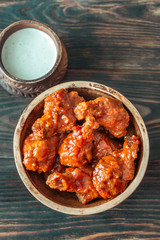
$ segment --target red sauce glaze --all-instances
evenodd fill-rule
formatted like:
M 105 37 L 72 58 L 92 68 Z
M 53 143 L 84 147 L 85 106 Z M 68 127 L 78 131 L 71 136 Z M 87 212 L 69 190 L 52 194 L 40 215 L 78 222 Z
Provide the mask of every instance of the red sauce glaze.
M 62 191 L 74 192 L 81 203 L 85 204 L 96 198 L 112 198 L 123 191 L 134 177 L 135 171 L 135 161 L 140 144 L 139 137 L 134 136 L 126 136 L 129 119 L 129 115 L 120 101 L 110 97 L 101 97 L 86 103 L 82 97 L 78 96 L 78 92 L 68 92 L 67 90 L 61 89 L 46 98 L 44 102 L 44 115 L 40 118 L 36 120 L 32 127 L 33 132 L 24 140 L 23 147 L 23 163 L 27 170 L 36 171 L 39 173 L 44 172 L 46 179 L 46 183 L 50 188 Z M 84 119 L 84 123 L 77 122 Z M 124 139 L 116 139 L 125 136 Z M 123 149 L 120 141 L 123 141 Z
M 112 155 L 110 155 L 101 159 L 95 168 L 94 172 L 93 173 L 93 183 L 97 191 L 100 195 L 101 197 L 105 199 L 114 197 L 115 196 L 121 192 L 126 188 L 126 182 L 125 182 L 121 179 L 122 173 L 122 172 L 119 165 Z
M 32 130 L 34 134 L 35 138 L 39 139 L 40 140 L 44 138 L 47 138 L 52 136 L 57 133 L 56 130 L 56 126 L 54 125 L 54 121 L 49 117 L 45 115 L 41 116 L 43 117 L 37 119 L 33 125 L 32 128 Z
M 65 173 L 54 173 L 48 176 L 47 182 L 45 183 L 51 187 L 49 188 L 58 189 L 61 191 L 75 192 L 82 203 L 85 204 L 94 199 L 98 197 L 99 195 L 95 189 L 93 185 L 91 176 L 89 175 L 81 169 L 77 168 L 67 168 Z
M 94 129 L 99 127 L 99 125 L 94 121 L 96 120 L 92 117 L 88 117 L 87 116 L 86 121 L 83 125 L 84 126 L 77 126 L 73 128 L 73 132 L 68 135 L 63 141 L 58 151 L 60 157 L 60 161 L 62 165 L 74 167 L 80 167 L 85 165 L 86 163 L 91 161 L 92 157 L 92 142 L 94 139 L 94 135 L 93 133 Z
M 115 141 L 111 139 L 110 138 L 107 134 L 97 131 L 95 131 L 94 134 L 95 138 L 93 148 L 93 158 L 95 158 L 99 160 L 100 159 L 105 156 L 112 154 L 116 149 L 120 149 L 122 146 L 123 145 L 119 142 Z
M 44 110 L 44 114 L 52 119 L 54 123 L 54 126 L 56 126 L 58 132 L 61 133 L 65 132 L 66 131 L 72 130 L 73 128 L 76 124 L 76 118 L 74 113 L 75 103 L 76 105 L 79 103 L 85 100 L 83 99 L 85 98 L 78 96 L 77 92 L 74 92 L 68 93 L 68 91 L 64 89 L 62 89 L 58 91 L 49 96 L 45 99 Z
M 121 192 L 126 188 L 128 181 L 133 179 L 135 170 L 135 166 L 134 161 L 137 157 L 137 151 L 138 153 L 140 143 L 139 138 L 133 135 L 133 136 L 125 140 L 124 144 L 123 145 L 123 149 L 117 150 L 111 155 L 102 158 L 96 166 L 94 171 L 93 172 L 93 183 L 97 191 L 100 195 L 102 197 L 106 199 L 107 198 L 111 198 L 115 196 Z
M 57 172 L 61 173 L 65 172 L 66 167 L 60 163 L 60 162 L 58 155 L 55 161 L 51 170 L 50 169 L 50 174 L 53 173 Z
M 123 146 L 123 148 L 114 152 L 113 155 L 117 160 L 123 171 L 123 176 L 122 176 L 124 181 L 129 181 L 133 179 L 134 178 L 135 170 L 135 162 L 134 162 L 137 157 L 137 154 L 139 150 L 140 142 L 139 137 L 138 137 L 134 135 L 130 137 L 126 137 Z
M 128 127 L 129 123 L 129 115 L 128 113 L 123 106 L 123 104 L 119 101 L 113 98 L 109 97 L 101 97 L 94 100 L 92 100 L 88 102 L 83 102 L 78 105 L 74 110 L 76 116 L 78 120 L 81 120 L 85 118 L 89 115 L 90 115 L 94 116 L 96 120 L 99 124 L 103 126 L 114 136 L 118 138 L 125 136 L 127 132 L 126 128 Z
M 40 173 L 49 171 L 52 167 L 55 160 L 55 157 L 57 152 L 57 148 L 59 139 L 59 136 L 57 135 L 47 139 L 47 138 L 40 141 L 36 140 L 33 134 L 30 134 L 25 140 L 23 146 L 23 156 L 24 154 L 23 162 L 27 170 L 36 171 L 37 171 Z
M 74 113 L 74 109 L 76 105 L 85 100 L 84 99 L 83 97 L 78 96 L 78 93 L 73 91 L 69 93 L 66 89 L 62 89 L 58 91 L 49 96 L 45 99 L 44 108 L 44 115 L 40 118 L 36 120 L 32 127 L 32 131 L 34 132 L 35 137 L 39 139 L 48 137 L 52 136 L 57 133 L 64 133 L 64 132 L 72 130 L 73 128 L 76 124 L 76 118 Z

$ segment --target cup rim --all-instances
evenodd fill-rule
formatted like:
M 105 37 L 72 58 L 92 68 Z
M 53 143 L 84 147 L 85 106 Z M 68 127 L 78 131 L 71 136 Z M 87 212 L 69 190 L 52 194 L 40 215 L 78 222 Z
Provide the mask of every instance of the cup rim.
M 21 83 L 29 84 L 41 82 L 43 80 L 47 78 L 53 74 L 59 65 L 62 58 L 62 48 L 61 41 L 57 34 L 53 31 L 51 27 L 50 28 L 47 24 L 34 20 L 21 20 L 8 25 L 5 29 L 4 28 L 0 34 L 0 68 L 3 74 L 6 77 L 10 79 L 10 81 Z M 16 77 L 8 72 L 5 68 L 2 62 L 1 56 L 1 52 L 4 44 L 7 38 L 13 33 L 24 28 L 32 28 L 37 29 L 44 32 L 45 33 L 52 39 L 56 46 L 57 50 L 57 56 L 56 61 L 51 70 L 44 75 L 38 78 L 31 80 L 26 80 L 19 78 Z
M 110 209 L 116 206 L 122 202 L 130 196 L 134 192 L 141 182 L 145 174 L 147 167 L 149 159 L 149 140 L 147 130 L 144 122 L 139 112 L 129 100 L 117 91 L 107 86 L 98 83 L 86 81 L 77 81 L 73 82 L 67 82 L 59 84 L 48 89 L 36 97 L 26 108 L 22 114 L 18 122 L 17 126 L 15 130 L 13 143 L 15 163 L 19 174 L 24 184 L 34 197 L 42 203 L 48 207 L 54 210 L 64 213 L 74 215 L 87 215 L 99 213 Z M 106 203 L 103 203 L 97 206 L 85 208 L 73 208 L 61 205 L 54 202 L 50 200 L 38 191 L 33 184 L 29 179 L 24 169 L 21 157 L 20 141 L 21 131 L 27 119 L 31 112 L 35 107 L 36 105 L 53 92 L 59 90 L 63 88 L 65 89 L 72 88 L 78 88 L 83 86 L 85 88 L 91 88 L 110 95 L 117 98 L 119 100 L 124 104 L 134 117 L 142 135 L 143 141 L 143 147 L 142 151 L 143 151 L 141 163 L 136 176 L 132 181 L 128 187 L 120 194 Z

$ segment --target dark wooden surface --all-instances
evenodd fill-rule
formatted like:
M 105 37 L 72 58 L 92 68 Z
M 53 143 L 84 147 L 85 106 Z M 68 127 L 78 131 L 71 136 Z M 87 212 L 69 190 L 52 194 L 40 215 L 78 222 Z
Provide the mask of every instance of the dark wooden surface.
M 12 149 L 14 129 L 23 110 L 31 100 L 10 95 L 0 87 L 0 239 L 32 239 L 38 240 L 42 239 L 77 240 L 134 239 L 160 239 L 160 0 L 136 0 L 57 0 L 26 0 L 4 1 L 0 0 L 0 30 L 4 28 L 15 21 L 23 19 L 34 19 L 50 25 L 62 39 L 67 49 L 69 60 L 69 68 L 64 81 L 85 80 L 93 81 L 105 84 L 119 91 L 132 101 L 143 117 L 148 130 L 150 142 L 150 158 L 146 175 L 137 190 L 123 203 L 111 210 L 96 215 L 84 216 L 71 216 L 56 212 L 42 205 L 30 194 L 21 181 L 15 166 Z

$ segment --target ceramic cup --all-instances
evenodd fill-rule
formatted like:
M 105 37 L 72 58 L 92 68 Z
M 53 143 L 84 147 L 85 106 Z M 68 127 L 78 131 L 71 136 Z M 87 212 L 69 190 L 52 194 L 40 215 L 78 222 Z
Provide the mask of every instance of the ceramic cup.
M 23 20 L 21 21 L 15 22 L 3 30 L 0 35 L 0 82 L 3 88 L 5 88 L 8 92 L 12 94 L 17 95 L 28 97 L 32 97 L 37 95 L 50 87 L 54 86 L 62 80 L 66 72 L 68 63 L 67 53 L 63 43 L 54 31 L 49 27 L 47 25 L 37 21 L 29 20 Z

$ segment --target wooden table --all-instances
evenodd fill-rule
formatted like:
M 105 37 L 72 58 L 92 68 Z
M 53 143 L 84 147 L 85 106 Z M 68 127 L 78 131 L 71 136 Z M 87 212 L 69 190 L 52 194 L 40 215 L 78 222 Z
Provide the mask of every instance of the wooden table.
M 66 215 L 52 210 L 44 206 L 31 195 L 23 184 L 17 172 L 14 161 L 12 144 L 15 127 L 22 112 L 31 100 L 10 95 L 0 86 L 0 239 L 24 239 L 37 239 L 79 240 L 130 239 L 160 239 L 160 5 L 158 0 L 111 0 L 50 0 L 42 1 L 38 0 L 26 1 L 19 0 L 4 1 L 0 0 L 0 28 L 3 29 L 10 24 L 21 19 L 34 19 L 50 25 L 62 39 L 67 49 L 69 60 L 68 71 L 63 81 L 73 81 L 80 80 L 93 81 L 107 85 L 119 91 L 128 98 L 137 107 L 145 122 L 148 130 L 150 141 L 150 158 L 146 175 L 137 190 L 123 203 L 111 210 L 96 215 L 84 216 L 78 216 Z

